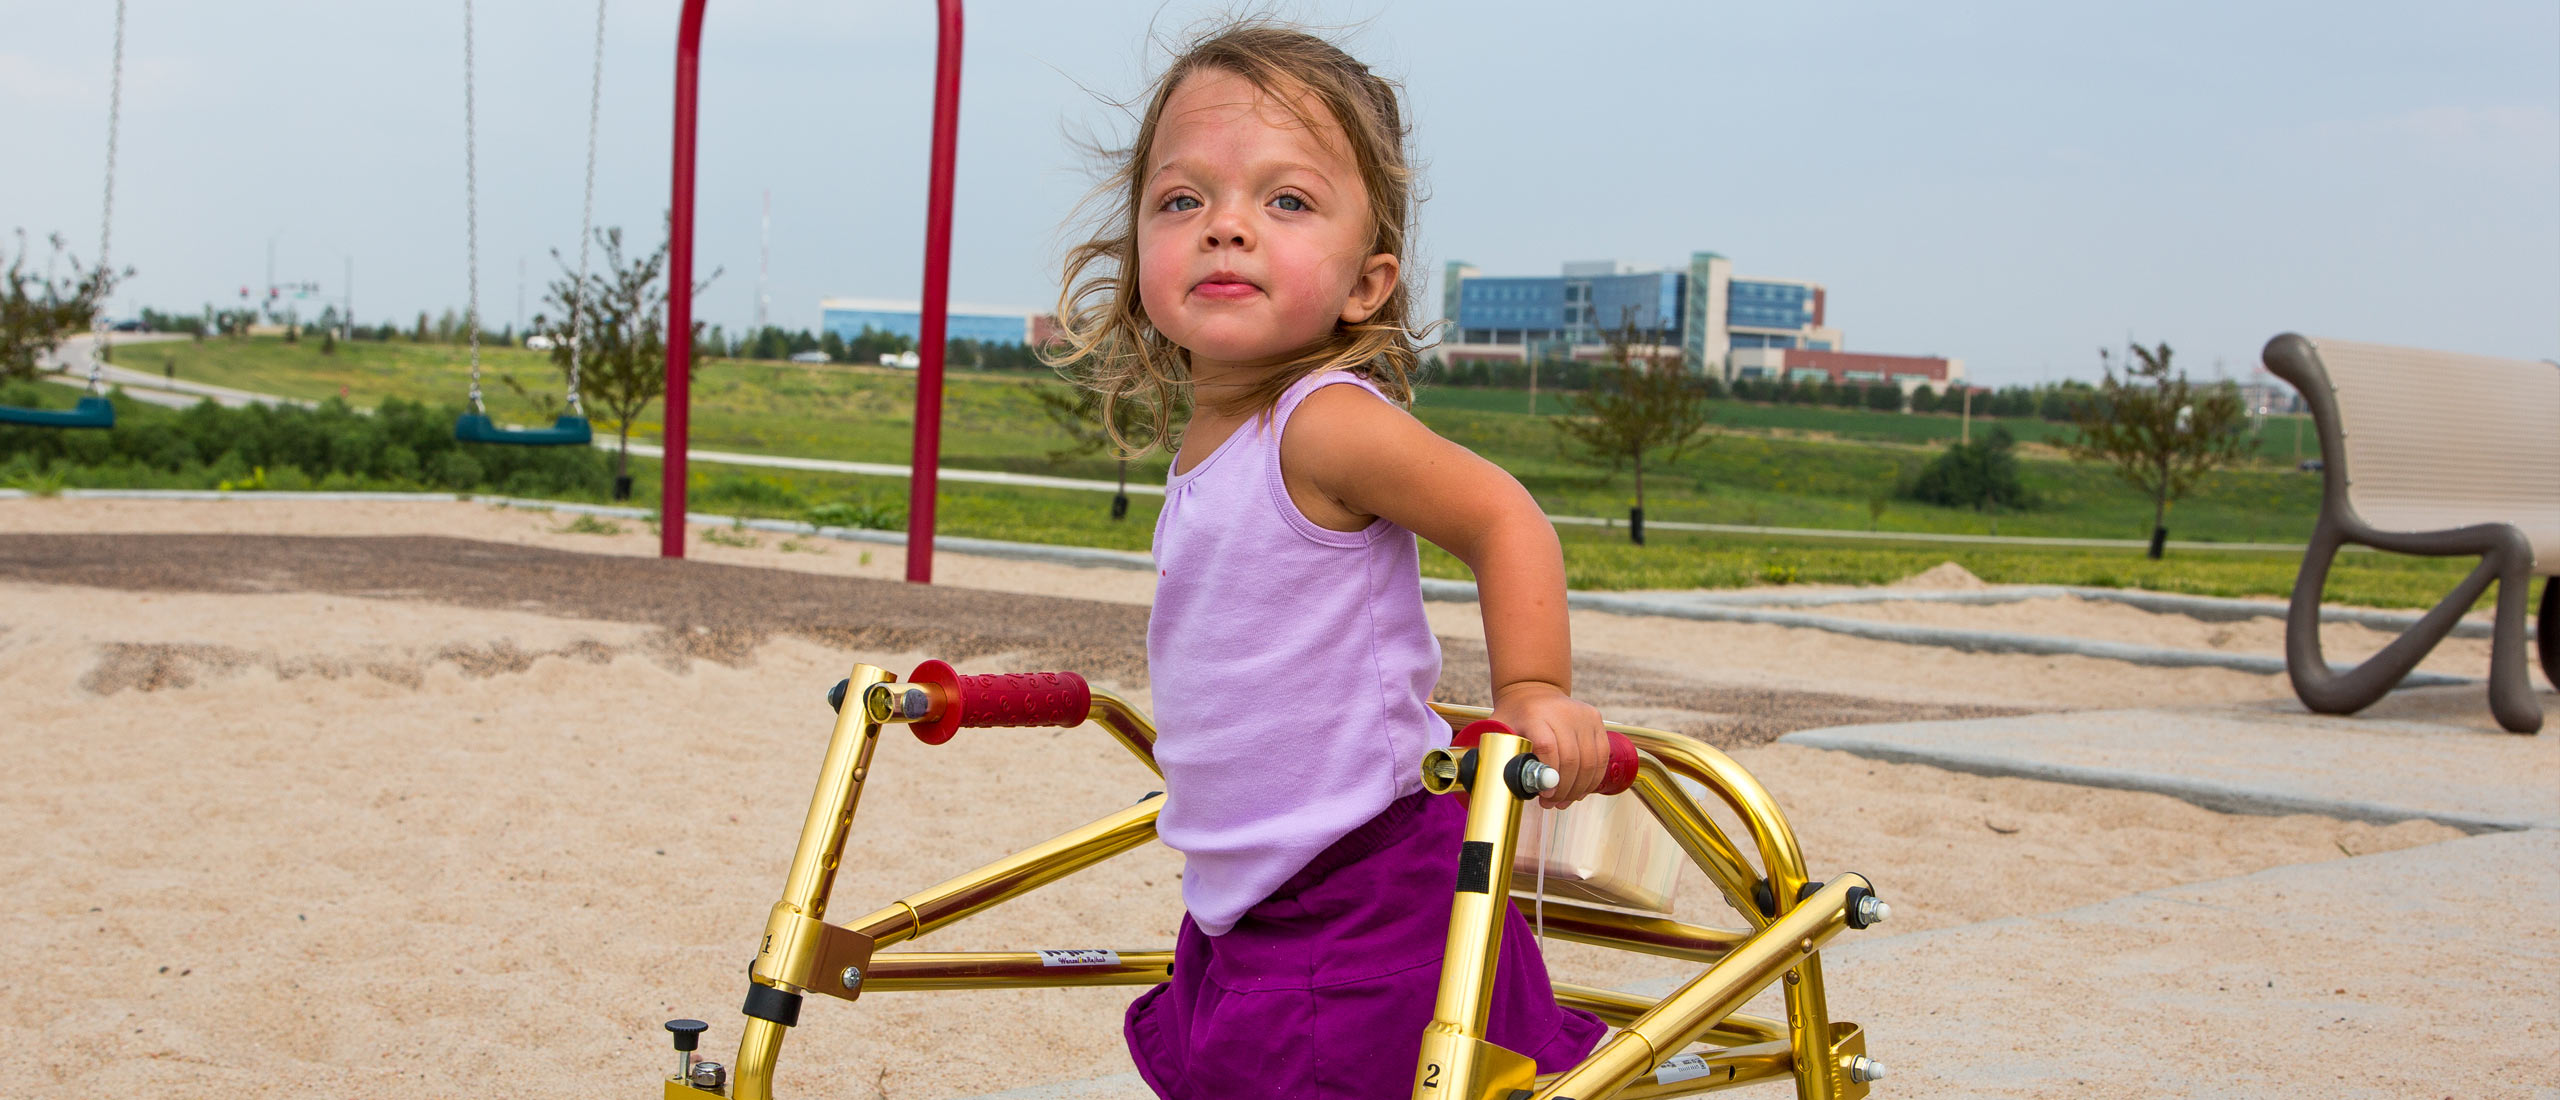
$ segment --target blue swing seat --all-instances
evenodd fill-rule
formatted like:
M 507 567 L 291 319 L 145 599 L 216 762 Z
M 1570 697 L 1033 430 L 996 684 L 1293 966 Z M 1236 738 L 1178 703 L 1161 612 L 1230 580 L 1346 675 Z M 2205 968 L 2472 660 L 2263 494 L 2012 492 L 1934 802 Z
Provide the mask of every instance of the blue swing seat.
M 580 415 L 561 415 L 549 429 L 500 429 L 485 413 L 466 413 L 457 420 L 453 434 L 458 441 L 510 445 L 550 446 L 555 445 L 587 445 L 592 442 L 593 434 L 588 420 Z
M 113 405 L 106 396 L 88 395 L 81 398 L 72 410 L 50 410 L 0 406 L 0 423 L 53 428 L 112 428 L 115 418 Z

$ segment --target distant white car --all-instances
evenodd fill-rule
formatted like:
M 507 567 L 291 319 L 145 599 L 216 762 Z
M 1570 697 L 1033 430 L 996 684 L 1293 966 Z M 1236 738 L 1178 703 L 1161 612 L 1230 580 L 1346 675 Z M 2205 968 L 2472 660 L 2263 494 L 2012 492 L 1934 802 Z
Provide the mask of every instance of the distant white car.
M 824 364 L 830 361 L 828 356 L 823 351 L 811 350 L 793 354 L 788 357 L 790 362 L 805 364 Z
M 523 342 L 523 346 L 529 350 L 547 351 L 552 349 L 558 344 L 553 337 L 542 334 L 533 334 L 526 337 Z
M 904 369 L 917 369 L 921 366 L 919 356 L 913 352 L 903 353 L 884 353 L 879 356 L 879 364 L 883 366 Z

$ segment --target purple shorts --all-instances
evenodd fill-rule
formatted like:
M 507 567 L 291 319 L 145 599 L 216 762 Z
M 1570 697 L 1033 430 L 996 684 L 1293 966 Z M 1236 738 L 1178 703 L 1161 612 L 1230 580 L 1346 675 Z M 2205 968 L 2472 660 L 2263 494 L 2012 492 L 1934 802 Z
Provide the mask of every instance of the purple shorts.
M 1433 1015 L 1466 812 L 1461 798 L 1417 793 L 1399 800 L 1328 848 L 1223 936 L 1207 937 L 1185 916 L 1169 981 L 1138 998 L 1128 1010 L 1123 1031 L 1138 1071 L 1157 1095 L 1168 1100 L 1221 1100 L 1248 1097 L 1409 1098 L 1423 1031 Z M 1536 1058 L 1540 1072 L 1560 1072 L 1584 1059 L 1606 1030 L 1598 1017 L 1558 1006 L 1533 934 L 1515 906 L 1507 914 L 1492 991 L 1489 1041 Z

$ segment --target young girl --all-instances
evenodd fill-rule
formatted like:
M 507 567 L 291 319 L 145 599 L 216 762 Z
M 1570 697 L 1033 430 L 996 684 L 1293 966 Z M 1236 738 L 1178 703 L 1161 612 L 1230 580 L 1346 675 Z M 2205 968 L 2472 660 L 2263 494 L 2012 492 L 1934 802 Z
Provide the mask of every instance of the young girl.
M 1131 1004 L 1124 1031 L 1141 1076 L 1164 1098 L 1406 1097 L 1438 984 L 1465 810 L 1461 800 L 1422 794 L 1418 761 L 1451 733 L 1426 705 L 1441 665 L 1420 597 L 1416 535 L 1465 560 L 1479 579 L 1495 711 L 1563 775 L 1548 804 L 1571 803 L 1599 783 L 1607 750 L 1597 710 L 1570 697 L 1570 655 L 1560 543 L 1535 502 L 1509 474 L 1428 430 L 1406 412 L 1416 355 L 1403 262 L 1412 188 L 1395 88 L 1325 41 L 1288 28 L 1246 23 L 1195 41 L 1160 77 L 1131 149 L 1097 199 L 1111 203 L 1098 236 L 1071 250 L 1060 312 L 1067 363 L 1112 406 L 1132 396 L 1152 411 L 1147 440 L 1167 439 L 1175 407 L 1189 406 L 1153 545 L 1161 575 L 1148 640 L 1166 794 L 1158 835 L 1185 856 L 1183 921 L 1171 980 Z M 1489 1039 L 1556 1071 L 1580 1061 L 1604 1030 L 1597 1018 L 1557 1007 L 1536 943 L 1515 908 L 1501 945 Z

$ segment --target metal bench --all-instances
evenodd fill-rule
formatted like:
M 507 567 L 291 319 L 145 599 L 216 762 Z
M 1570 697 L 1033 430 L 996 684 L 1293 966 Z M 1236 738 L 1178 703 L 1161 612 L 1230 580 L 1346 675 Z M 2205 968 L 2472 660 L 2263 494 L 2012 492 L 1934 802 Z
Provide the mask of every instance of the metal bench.
M 2560 367 L 2545 363 L 2320 339 L 2286 333 L 2265 345 L 2263 363 L 2300 392 L 2314 420 L 2324 461 L 2323 505 L 2293 592 L 2287 624 L 2287 665 L 2297 696 L 2312 711 L 2342 715 L 2363 709 L 2386 694 L 2436 645 L 2494 581 L 2498 585 L 2488 692 L 2492 713 L 2504 729 L 2537 733 L 2544 719 L 2526 664 L 2526 603 L 2532 576 L 2560 577 Z M 2336 671 L 2322 657 L 2318 613 L 2330 564 L 2343 546 L 2352 543 L 2415 556 L 2479 556 L 2480 565 L 2416 624 L 2375 655 L 2350 670 Z M 2540 659 L 2546 676 L 2560 686 L 2559 582 L 2546 581 L 2538 614 Z

